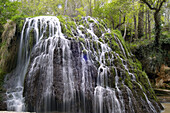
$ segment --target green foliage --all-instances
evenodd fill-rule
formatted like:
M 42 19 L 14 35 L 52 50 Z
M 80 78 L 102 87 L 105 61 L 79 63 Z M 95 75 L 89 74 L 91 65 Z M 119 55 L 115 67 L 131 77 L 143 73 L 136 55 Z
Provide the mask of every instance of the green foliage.
M 13 2 L 12 2 L 8 0 L 0 0 L 0 15 L 1 13 L 0 20 L 1 24 L 5 24 L 7 20 L 7 19 L 11 19 L 12 17 L 13 16 L 19 14 L 18 8 L 19 8 L 21 4 L 22 3 L 17 1 Z
M 3 26 L 7 21 L 8 20 L 10 19 L 15 15 L 19 14 L 19 10 L 18 10 L 21 5 L 21 2 L 15 1 L 16 2 L 12 2 L 9 0 L 0 0 L 0 35 L 1 36 L 4 29 Z M 1 38 L 0 36 L 0 43 L 1 43 L 2 39 Z
M 121 14 L 121 16 L 126 15 L 127 17 L 127 18 L 131 16 L 130 14 L 132 13 L 132 7 L 131 3 L 132 5 L 131 1 L 123 0 L 114 0 L 110 2 L 106 2 L 103 4 L 98 3 L 98 4 L 94 9 L 94 11 L 93 16 L 103 18 L 101 19 L 105 19 L 109 20 L 108 23 L 110 24 L 107 24 L 111 26 L 108 26 L 113 28 L 117 26 L 114 26 L 119 24 L 119 18 Z M 131 20 L 131 18 L 128 19 Z
M 79 15 L 78 16 L 80 19 L 82 16 L 86 16 L 86 12 L 84 11 L 83 7 L 79 7 L 81 8 L 77 8 L 74 10 L 78 11 Z
M 152 39 L 144 39 L 144 38 L 136 40 L 136 41 L 129 43 L 130 42 L 126 42 L 126 45 L 131 49 L 129 50 L 133 51 L 140 47 L 141 46 L 147 46 L 149 44 L 154 42 L 154 37 L 150 38 Z
M 166 39 L 170 38 L 170 33 L 167 29 L 166 31 L 162 31 L 161 39 L 162 38 L 168 38 Z M 170 26 L 169 25 L 169 27 L 170 27 Z
M 11 18 L 11 20 L 15 22 L 17 26 L 17 29 L 20 31 L 22 31 L 23 23 L 24 25 L 24 20 L 27 16 L 23 14 L 19 14 L 21 15 L 16 15 Z
M 60 0 L 55 1 L 57 0 L 22 0 L 22 5 L 21 9 L 23 14 L 29 16 L 47 15 L 58 15 L 63 14 L 64 1 Z M 58 6 L 61 5 L 61 8 Z
M 142 70 L 142 65 L 139 60 L 136 59 L 136 64 L 139 70 Z

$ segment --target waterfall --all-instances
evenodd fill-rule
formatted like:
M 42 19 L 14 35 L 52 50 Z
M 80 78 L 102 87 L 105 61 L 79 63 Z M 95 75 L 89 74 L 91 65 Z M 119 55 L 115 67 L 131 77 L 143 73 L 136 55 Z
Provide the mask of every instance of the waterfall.
M 131 57 L 129 53 L 126 52 L 119 38 L 115 34 L 112 38 L 111 31 L 105 25 L 100 23 L 97 19 L 89 17 L 84 17 L 81 19 L 82 23 L 86 23 L 88 25 L 82 24 L 74 20 L 69 27 L 66 22 L 70 20 L 64 20 L 64 24 L 60 22 L 58 18 L 53 16 L 38 16 L 40 17 L 27 18 L 24 24 L 21 35 L 17 67 L 13 73 L 15 76 L 15 81 L 13 87 L 9 88 L 6 93 L 7 97 L 7 104 L 8 110 L 21 111 L 37 111 L 47 112 L 52 111 L 72 113 L 118 113 L 135 112 L 135 102 L 137 103 L 137 99 L 134 97 L 136 92 L 132 91 L 129 84 L 135 84 L 137 81 L 135 74 L 129 68 L 134 68 L 127 60 L 127 54 Z M 142 104 L 143 105 L 147 103 L 146 111 L 153 113 L 157 112 L 151 102 L 142 88 L 140 89 L 145 98 Z M 116 42 L 120 50 L 115 52 L 111 46 L 116 46 L 110 42 Z M 110 39 L 106 37 L 106 33 L 109 33 Z M 128 84 L 126 83 L 128 80 L 132 81 Z M 128 98 L 127 99 L 125 93 L 126 93 Z M 139 101 L 138 105 L 141 105 Z
M 53 60 L 53 52 L 55 43 L 51 43 L 53 42 L 53 38 L 49 36 L 60 35 L 58 34 L 61 33 L 60 29 L 57 29 L 57 24 L 60 24 L 58 19 L 55 17 L 37 17 L 35 18 L 27 18 L 24 24 L 21 35 L 19 50 L 17 67 L 16 68 L 15 72 L 13 73 L 16 77 L 16 79 L 13 87 L 9 89 L 8 90 L 6 93 L 8 99 L 7 100 L 7 106 L 8 110 L 20 111 L 24 111 L 25 109 L 24 99 L 23 95 L 24 79 L 26 74 L 30 59 L 31 49 L 32 49 L 30 43 L 34 43 L 31 45 L 33 46 L 39 43 L 42 38 L 44 38 L 44 36 L 48 28 L 46 27 L 49 27 L 49 33 L 48 40 L 46 40 L 42 46 L 46 46 L 45 48 L 45 52 L 47 52 L 48 50 L 49 54 L 47 55 L 40 54 L 42 55 L 34 61 L 38 62 L 40 65 L 41 59 L 46 58 L 48 57 L 48 61 L 49 67 L 47 67 L 48 70 L 47 75 L 48 75 L 46 79 L 47 81 L 46 90 L 44 94 L 48 97 L 50 95 L 51 91 L 50 91 L 52 80 L 53 68 L 51 67 Z M 46 48 L 49 41 L 51 45 L 50 44 L 49 48 Z M 55 29 L 59 30 L 54 32 L 54 29 Z M 32 36 L 32 37 L 30 36 L 31 34 Z M 34 70 L 33 67 L 32 70 Z M 35 64 L 34 62 L 33 65 Z

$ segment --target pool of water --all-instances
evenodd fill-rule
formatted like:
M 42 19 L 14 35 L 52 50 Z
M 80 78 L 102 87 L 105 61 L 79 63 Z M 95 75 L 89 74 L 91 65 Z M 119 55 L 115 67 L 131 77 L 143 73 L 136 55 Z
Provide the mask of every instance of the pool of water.
M 162 103 L 162 104 L 164 107 L 165 108 L 164 111 L 160 112 L 163 113 L 170 113 L 170 102 L 168 103 Z

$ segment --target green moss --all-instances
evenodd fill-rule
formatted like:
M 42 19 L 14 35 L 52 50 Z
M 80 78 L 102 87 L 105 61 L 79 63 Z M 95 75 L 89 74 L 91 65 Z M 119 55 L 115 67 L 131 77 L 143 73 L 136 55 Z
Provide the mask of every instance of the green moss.
M 71 31 L 67 30 L 66 31 L 66 35 L 69 37 L 73 37 L 73 35 Z
M 6 42 L 5 41 L 1 43 L 0 44 L 0 48 L 2 48 L 6 46 Z
M 85 44 L 85 39 L 84 38 L 80 38 L 79 36 L 78 40 L 79 38 L 79 41 Z
M 67 24 L 68 25 L 74 29 L 76 30 L 76 25 L 74 21 L 68 21 Z
M 110 63 L 110 60 L 106 59 L 105 62 L 106 60 L 106 65 L 108 66 L 112 65 Z
M 87 55 L 87 50 L 83 50 L 83 54 L 86 55 Z
M 125 56 L 120 53 L 119 52 L 120 57 L 124 59 L 125 60 L 126 59 Z
M 33 47 L 34 39 L 34 29 L 31 29 L 29 35 L 30 35 L 29 38 L 30 38 L 29 40 L 29 44 L 30 52 Z
M 130 89 L 133 89 L 133 85 L 131 81 L 131 79 L 130 81 L 127 77 L 124 82 Z
M 86 19 L 89 21 L 87 22 L 93 23 L 95 21 L 90 18 Z
M 142 70 L 142 65 L 139 60 L 136 59 L 136 64 L 139 70 Z
M 66 24 L 66 18 L 64 16 L 61 15 L 57 16 L 57 17 L 61 23 Z
M 99 24 L 100 30 L 103 32 L 105 32 L 105 27 L 101 24 Z
M 95 23 L 93 28 L 94 30 L 94 34 L 98 37 L 100 37 L 102 35 L 102 31 L 101 33 L 100 28 L 98 24 L 96 23 Z
M 97 53 L 97 48 L 98 50 L 97 46 L 97 42 L 95 41 L 93 41 L 93 46 Z
M 100 63 L 101 62 L 97 61 L 96 66 L 98 69 L 100 67 Z
M 113 67 L 111 67 L 110 72 L 111 72 L 111 76 L 115 77 L 116 73 L 115 72 L 115 68 Z
M 101 48 L 102 50 L 101 45 L 98 41 L 98 45 L 99 49 L 98 47 L 99 51 L 102 51 Z
M 99 41 L 103 43 L 104 43 L 103 39 L 101 38 L 99 38 Z
M 112 37 L 111 43 L 111 47 L 113 51 L 117 51 L 116 50 L 120 51 L 120 50 L 119 46 L 113 38 Z
M 83 20 L 79 20 L 78 24 L 80 25 L 84 25 L 85 22 Z
M 118 30 L 112 30 L 112 33 L 116 35 L 117 35 L 118 38 L 123 46 L 124 49 L 127 57 L 129 57 L 129 54 L 127 53 L 129 53 L 124 40 L 120 31 Z
M 103 20 L 97 19 L 98 21 L 103 27 L 107 25 L 106 24 Z
M 105 37 L 106 36 L 110 37 L 111 35 L 111 33 L 105 33 Z
M 71 18 L 63 16 L 61 16 L 61 15 L 56 17 L 60 20 L 62 33 L 63 33 L 69 37 L 73 37 L 74 36 L 72 32 L 72 29 L 76 30 L 76 25 L 74 21 L 72 20 L 71 19 Z
M 104 41 L 109 44 L 110 41 L 108 36 L 105 36 Z
M 105 59 L 108 59 L 108 52 L 105 52 Z
M 122 77 L 119 77 L 119 83 L 121 83 L 123 79 Z

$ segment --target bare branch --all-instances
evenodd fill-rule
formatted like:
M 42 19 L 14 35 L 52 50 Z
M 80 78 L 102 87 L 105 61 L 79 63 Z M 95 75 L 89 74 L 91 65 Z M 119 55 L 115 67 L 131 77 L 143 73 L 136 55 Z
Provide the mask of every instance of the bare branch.
M 164 2 L 166 2 L 166 0 L 161 0 L 163 1 L 158 0 L 156 7 L 152 7 L 152 5 L 146 0 L 142 0 L 151 10 L 155 10 L 155 11 L 159 12 Z M 160 6 L 159 4 L 160 2 Z
M 151 6 L 151 4 L 148 4 L 150 3 L 146 0 L 141 0 L 152 10 L 158 10 L 156 8 Z
M 124 24 L 126 19 L 126 16 L 124 14 L 124 18 L 122 23 L 118 24 L 115 28 L 116 29 L 120 26 Z
M 166 0 L 163 0 L 160 4 L 159 8 L 158 9 L 159 12 L 164 2 L 166 2 Z

